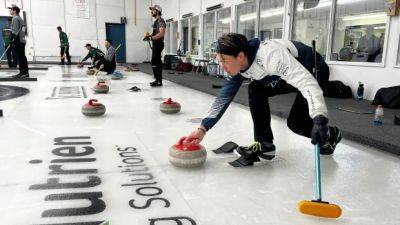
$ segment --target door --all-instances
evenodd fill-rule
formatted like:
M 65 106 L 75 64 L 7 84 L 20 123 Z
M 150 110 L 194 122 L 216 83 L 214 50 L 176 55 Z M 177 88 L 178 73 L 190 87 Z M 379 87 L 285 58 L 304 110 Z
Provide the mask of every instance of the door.
M 122 63 L 126 63 L 126 47 L 125 30 L 125 26 L 124 24 L 110 23 L 106 23 L 106 37 L 107 39 L 112 41 L 112 45 L 116 48 L 120 45 L 121 45 L 117 52 L 117 56 L 116 58 L 117 62 Z
M 0 33 L 1 31 L 0 40 L 0 56 L 3 55 L 4 51 L 5 51 L 4 44 L 3 36 L 3 32 L 2 32 L 4 27 L 8 24 L 8 17 L 0 17 Z M 6 60 L 6 57 L 1 58 L 4 60 Z
M 189 29 L 188 27 L 184 27 L 183 32 L 184 37 L 183 50 L 184 50 L 183 54 L 186 54 L 187 50 L 188 52 L 189 36 Z

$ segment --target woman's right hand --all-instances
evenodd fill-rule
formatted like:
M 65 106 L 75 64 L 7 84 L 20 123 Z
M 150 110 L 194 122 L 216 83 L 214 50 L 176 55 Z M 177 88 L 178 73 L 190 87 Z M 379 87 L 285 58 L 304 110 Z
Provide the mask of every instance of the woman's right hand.
M 190 135 L 186 137 L 185 142 L 189 144 L 200 144 L 200 143 L 203 139 L 206 134 L 206 129 L 204 127 L 200 127 L 193 131 Z

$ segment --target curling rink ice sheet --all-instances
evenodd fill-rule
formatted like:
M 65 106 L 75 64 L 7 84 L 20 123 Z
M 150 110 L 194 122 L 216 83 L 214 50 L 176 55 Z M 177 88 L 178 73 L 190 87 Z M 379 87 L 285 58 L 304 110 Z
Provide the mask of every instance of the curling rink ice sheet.
M 1 225 L 98 225 L 102 224 L 123 225 L 173 225 L 177 224 L 234 225 L 274 224 L 294 225 L 346 224 L 369 225 L 400 225 L 400 165 L 398 157 L 344 140 L 337 148 L 334 157 L 321 157 L 324 200 L 340 205 L 344 213 L 340 219 L 323 219 L 302 215 L 296 209 L 299 200 L 312 200 L 314 196 L 314 170 L 313 147 L 308 140 L 293 133 L 287 128 L 284 120 L 274 117 L 272 122 L 277 150 L 277 157 L 271 162 L 264 161 L 248 168 L 233 168 L 227 163 L 236 159 L 234 154 L 216 155 L 211 151 L 228 141 L 234 141 L 242 146 L 252 143 L 252 124 L 249 108 L 233 103 L 218 124 L 207 135 L 203 143 L 208 151 L 207 161 L 203 168 L 185 170 L 173 167 L 168 161 L 168 150 L 181 137 L 188 134 L 197 127 L 196 121 L 207 113 L 214 97 L 167 81 L 162 88 L 151 89 L 148 84 L 153 78 L 140 72 L 128 72 L 123 80 L 110 80 L 110 94 L 93 94 L 92 88 L 96 83 L 95 78 L 82 76 L 86 70 L 54 66 L 38 78 L 38 82 L 3 82 L 4 85 L 14 85 L 30 89 L 30 94 L 21 97 L 0 102 L 0 108 L 4 110 L 4 117 L 0 118 L 1 135 L 0 142 L 0 211 Z M 91 98 L 96 98 L 107 107 L 106 115 L 98 118 L 86 118 L 81 113 L 81 106 Z M 182 105 L 182 112 L 176 115 L 164 115 L 159 110 L 160 99 L 171 97 Z M 143 92 L 128 92 L 131 86 L 138 86 Z

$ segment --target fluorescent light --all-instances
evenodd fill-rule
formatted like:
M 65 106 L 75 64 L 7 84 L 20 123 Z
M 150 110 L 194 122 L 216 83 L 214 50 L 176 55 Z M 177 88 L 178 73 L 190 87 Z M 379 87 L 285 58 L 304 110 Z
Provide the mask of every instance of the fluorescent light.
M 230 17 L 226 17 L 228 18 L 223 18 L 218 20 L 223 24 L 230 24 L 231 22 L 231 18 Z
M 332 4 L 332 0 L 321 0 L 317 6 L 312 8 L 306 9 L 305 10 L 301 4 L 297 9 L 297 12 L 299 12 L 321 8 L 330 7 Z M 336 4 L 339 5 L 344 5 L 357 3 L 365 1 L 366 0 L 338 0 Z
M 279 15 L 283 15 L 284 11 L 284 9 L 282 8 L 276 8 L 278 9 L 274 9 L 266 10 L 262 11 L 260 15 L 261 18 L 266 18 L 275 16 Z M 244 21 L 255 20 L 256 18 L 256 13 L 248 13 L 250 14 L 245 14 L 240 16 L 240 21 Z
M 245 22 L 243 21 L 255 20 L 256 18 L 256 14 L 255 12 L 253 13 L 245 14 L 240 16 L 240 21 Z
M 344 21 L 360 20 L 364 19 L 379 18 L 381 17 L 386 19 L 387 15 L 385 12 L 381 12 L 379 13 L 373 13 L 365 14 L 350 16 L 346 16 L 341 19 Z
M 263 18 L 274 17 L 272 16 L 283 15 L 284 13 L 284 9 L 282 8 L 277 8 L 279 9 L 275 9 L 262 11 L 260 17 Z

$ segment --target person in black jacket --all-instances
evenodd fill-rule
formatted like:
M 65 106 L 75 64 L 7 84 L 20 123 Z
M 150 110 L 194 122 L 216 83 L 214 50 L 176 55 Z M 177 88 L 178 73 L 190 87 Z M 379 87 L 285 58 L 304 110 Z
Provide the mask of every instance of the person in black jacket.
M 166 30 L 166 23 L 162 17 L 162 9 L 159 5 L 155 5 L 152 7 L 150 7 L 151 12 L 153 17 L 156 19 L 153 24 L 153 30 L 152 34 L 145 37 L 145 40 L 151 40 L 153 48 L 152 51 L 152 60 L 151 60 L 153 72 L 155 80 L 149 84 L 153 87 L 162 86 L 162 63 L 161 54 L 164 48 L 164 38 Z

